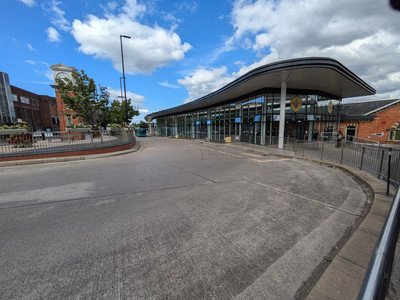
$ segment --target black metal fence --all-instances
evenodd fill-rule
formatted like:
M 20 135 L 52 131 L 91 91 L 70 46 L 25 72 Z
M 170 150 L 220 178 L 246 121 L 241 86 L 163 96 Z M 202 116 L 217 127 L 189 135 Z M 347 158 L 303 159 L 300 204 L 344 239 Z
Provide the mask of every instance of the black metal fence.
M 296 140 L 291 141 L 285 144 L 285 149 L 294 151 L 296 155 L 306 157 L 318 159 L 324 161 L 328 161 L 355 167 L 374 175 L 379 179 L 387 181 L 387 193 L 389 196 L 389 184 L 400 187 L 400 150 L 397 148 L 392 148 L 386 145 L 383 146 L 378 143 L 373 143 L 355 142 L 345 139 L 342 141 L 326 141 L 308 142 Z M 358 299 L 384 299 L 389 287 L 394 255 L 398 238 L 400 225 L 400 189 L 398 188 L 376 246 L 364 279 L 363 285 L 359 293 Z
M 400 150 L 377 144 L 358 143 L 342 141 L 324 141 L 308 142 L 296 140 L 285 144 L 285 149 L 294 151 L 296 155 L 306 157 L 333 162 L 350 166 L 355 167 L 374 175 L 379 179 L 386 180 L 397 187 L 400 183 Z
M 133 130 L 124 130 L 124 129 L 108 131 L 94 131 L 82 129 L 80 130 L 73 130 L 65 132 L 44 132 L 22 133 L 12 134 L 0 132 L 0 158 L 54 153 L 75 151 L 99 148 L 103 148 L 127 144 L 131 142 L 136 138 Z

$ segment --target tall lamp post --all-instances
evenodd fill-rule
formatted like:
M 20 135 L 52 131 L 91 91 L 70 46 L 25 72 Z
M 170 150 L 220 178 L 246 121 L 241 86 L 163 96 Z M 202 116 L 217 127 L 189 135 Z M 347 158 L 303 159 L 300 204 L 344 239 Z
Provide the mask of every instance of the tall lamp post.
M 123 79 L 124 85 L 124 90 L 125 106 L 125 110 L 126 110 L 125 114 L 126 120 L 126 124 L 128 124 L 128 113 L 127 109 L 128 109 L 127 103 L 126 90 L 126 84 L 125 79 L 124 64 L 123 49 L 122 42 L 122 38 L 126 38 L 131 39 L 131 37 L 126 35 L 120 35 L 121 54 L 122 62 Z

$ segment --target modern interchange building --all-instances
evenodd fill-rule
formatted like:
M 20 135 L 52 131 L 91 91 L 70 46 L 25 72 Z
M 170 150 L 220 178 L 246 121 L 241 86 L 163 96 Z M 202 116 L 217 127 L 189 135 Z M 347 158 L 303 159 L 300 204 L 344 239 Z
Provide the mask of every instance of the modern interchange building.
M 376 94 L 374 89 L 339 62 L 331 58 L 311 57 L 280 61 L 259 67 L 238 78 L 220 89 L 196 100 L 183 105 L 150 114 L 145 117 L 148 122 L 156 120 L 155 130 L 156 134 L 171 137 L 198 139 L 208 139 L 212 141 L 238 141 L 264 145 L 269 144 L 278 144 L 278 148 L 283 148 L 285 138 L 289 137 L 310 141 L 322 136 L 329 136 L 340 130 L 340 112 L 343 98 L 366 96 Z

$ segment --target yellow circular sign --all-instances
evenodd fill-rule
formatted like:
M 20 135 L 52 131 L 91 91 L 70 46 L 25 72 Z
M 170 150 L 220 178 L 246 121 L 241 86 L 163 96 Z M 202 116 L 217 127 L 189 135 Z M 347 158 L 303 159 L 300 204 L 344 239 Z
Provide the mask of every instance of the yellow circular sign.
M 328 113 L 331 114 L 333 110 L 333 104 L 331 99 L 328 104 Z
M 290 107 L 292 111 L 297 112 L 302 108 L 302 100 L 299 96 L 295 96 L 297 97 L 292 98 L 290 103 Z

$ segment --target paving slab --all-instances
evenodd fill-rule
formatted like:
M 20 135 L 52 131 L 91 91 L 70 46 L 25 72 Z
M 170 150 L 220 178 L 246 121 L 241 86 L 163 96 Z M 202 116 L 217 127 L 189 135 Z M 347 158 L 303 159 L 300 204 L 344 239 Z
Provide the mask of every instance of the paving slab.
M 369 213 L 362 222 L 359 227 L 359 230 L 372 234 L 378 237 L 380 233 L 384 223 L 386 219 L 385 216 L 377 215 L 370 213 Z
M 351 238 L 341 250 L 339 256 L 353 263 L 366 269 L 368 267 L 378 236 L 361 230 L 356 230 L 356 231 Z
M 357 299 L 360 287 L 362 283 L 365 272 L 364 268 L 340 256 L 336 256 L 336 257 L 322 276 L 318 283 L 307 297 L 310 300 L 318 300 L 325 299 L 329 300 L 344 299 Z

